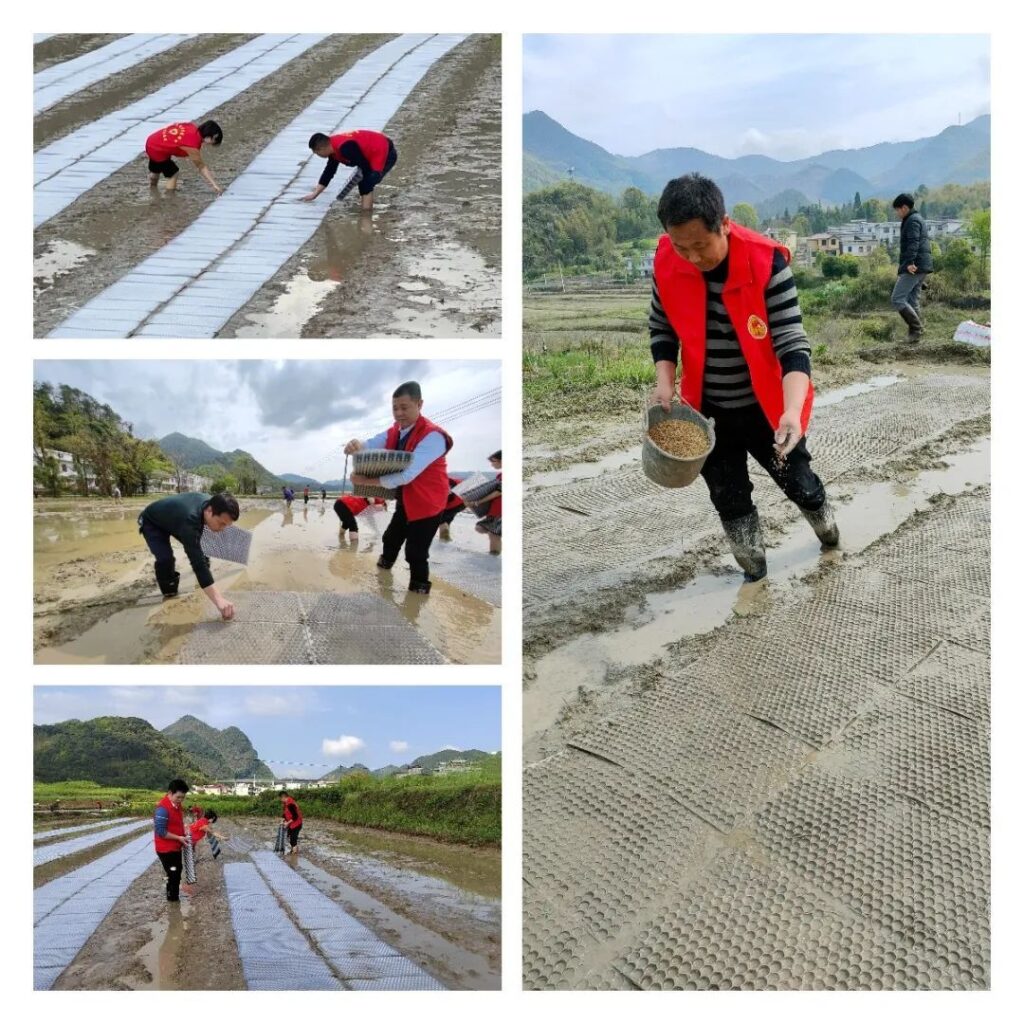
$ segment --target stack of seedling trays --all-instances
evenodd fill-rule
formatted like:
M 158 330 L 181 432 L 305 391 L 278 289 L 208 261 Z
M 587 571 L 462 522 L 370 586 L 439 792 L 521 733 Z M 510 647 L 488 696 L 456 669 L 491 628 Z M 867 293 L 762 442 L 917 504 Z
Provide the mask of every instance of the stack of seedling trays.
M 366 449 L 353 454 L 353 474 L 376 478 L 402 471 L 408 468 L 413 458 L 412 452 L 382 449 Z M 375 498 L 392 499 L 397 497 L 397 490 L 373 484 L 353 484 L 353 494 L 365 498 Z

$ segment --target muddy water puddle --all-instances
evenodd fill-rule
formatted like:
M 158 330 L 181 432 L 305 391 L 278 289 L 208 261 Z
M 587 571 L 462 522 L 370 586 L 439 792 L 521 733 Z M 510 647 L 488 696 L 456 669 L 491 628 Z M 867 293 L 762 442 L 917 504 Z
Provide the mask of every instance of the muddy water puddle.
M 901 526 L 911 515 L 929 507 L 929 500 L 938 494 L 956 494 L 990 481 L 991 441 L 986 436 L 955 454 L 943 456 L 945 467 L 923 471 L 904 478 L 854 486 L 837 484 L 830 488 L 842 539 L 839 551 L 823 551 L 802 517 L 792 522 L 767 552 L 769 577 L 755 584 L 740 583 L 730 556 L 723 554 L 718 565 L 677 590 L 646 595 L 643 601 L 627 609 L 623 624 L 607 632 L 583 635 L 539 658 L 535 667 L 536 676 L 524 690 L 523 731 L 528 743 L 550 729 L 581 692 L 601 685 L 611 669 L 635 667 L 666 657 L 668 645 L 683 639 L 704 635 L 734 619 L 761 613 L 792 594 L 800 581 L 826 561 L 835 561 L 859 552 Z
M 196 624 L 217 617 L 205 596 L 197 590 L 188 562 L 175 544 L 181 578 L 181 597 L 164 602 L 151 584 L 151 558 L 137 531 L 138 507 L 98 509 L 86 501 L 85 508 L 40 506 L 35 521 L 35 589 L 37 609 L 37 661 L 53 663 L 106 663 L 173 662 Z M 287 509 L 280 502 L 243 500 L 239 525 L 254 532 L 248 567 L 214 560 L 213 569 L 218 585 L 228 597 L 245 590 L 304 591 L 377 594 L 391 602 L 448 659 L 455 662 L 498 663 L 501 651 L 501 610 L 462 588 L 457 581 L 487 545 L 466 516 L 454 520 L 451 545 L 436 540 L 439 562 L 430 598 L 408 593 L 404 562 L 388 573 L 375 568 L 387 514 L 364 515 L 358 541 L 340 540 L 333 503 L 316 500 Z M 453 583 L 443 579 L 446 565 L 451 565 Z
M 85 245 L 65 239 L 54 239 L 46 245 L 34 259 L 33 271 L 34 297 L 51 287 L 57 278 L 74 270 L 96 254 L 96 250 Z

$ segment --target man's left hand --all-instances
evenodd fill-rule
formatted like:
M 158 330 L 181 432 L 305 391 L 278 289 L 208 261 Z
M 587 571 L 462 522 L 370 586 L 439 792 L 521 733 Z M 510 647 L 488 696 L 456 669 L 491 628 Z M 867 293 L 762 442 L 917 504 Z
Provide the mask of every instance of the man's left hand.
M 357 474 L 353 473 L 350 478 L 353 485 L 374 485 L 375 481 L 374 479 L 361 474 Z
M 916 274 L 918 268 L 916 264 L 909 264 L 907 267 L 907 272 L 911 274 Z
M 776 453 L 780 460 L 785 458 L 799 442 L 802 436 L 802 429 L 799 411 L 785 411 L 780 418 L 778 427 L 774 435 Z

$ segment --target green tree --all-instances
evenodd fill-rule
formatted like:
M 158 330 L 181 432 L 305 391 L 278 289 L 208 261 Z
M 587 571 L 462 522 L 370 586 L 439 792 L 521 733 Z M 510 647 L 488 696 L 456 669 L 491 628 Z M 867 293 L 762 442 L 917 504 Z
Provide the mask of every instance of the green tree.
M 742 202 L 734 205 L 730 217 L 730 219 L 744 226 L 755 230 L 759 224 L 759 218 L 755 207 L 748 203 Z
M 225 491 L 234 493 L 238 488 L 238 480 L 232 473 L 223 473 L 213 479 L 210 485 L 211 493 L 217 493 Z
M 232 471 L 238 482 L 238 492 L 244 494 L 256 494 L 258 489 L 259 475 L 254 459 L 245 452 L 235 457 L 232 466 Z
M 975 257 L 970 245 L 965 239 L 952 239 L 946 248 L 942 256 L 941 269 L 949 273 L 954 280 L 962 282 L 966 279 L 975 262 Z
M 990 251 L 991 233 L 991 209 L 974 211 L 970 217 L 967 229 L 969 237 L 977 245 L 981 252 L 983 262 L 987 259 Z
M 801 213 L 792 219 L 791 227 L 796 232 L 799 237 L 806 237 L 810 232 L 810 222 L 808 218 L 805 214 Z

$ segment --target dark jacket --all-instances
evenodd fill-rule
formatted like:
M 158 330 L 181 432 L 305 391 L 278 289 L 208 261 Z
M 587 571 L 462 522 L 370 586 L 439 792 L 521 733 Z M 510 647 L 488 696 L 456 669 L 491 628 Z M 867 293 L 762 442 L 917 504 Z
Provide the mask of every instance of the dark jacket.
M 918 273 L 929 273 L 933 271 L 933 263 L 926 225 L 919 212 L 913 211 L 901 222 L 900 237 L 899 274 L 907 273 L 908 265 L 915 264 Z
M 146 507 L 141 514 L 140 519 L 178 540 L 183 547 L 201 588 L 208 587 L 214 583 L 207 556 L 202 552 L 201 539 L 204 528 L 203 511 L 212 498 L 208 493 L 188 492 L 159 499 Z

